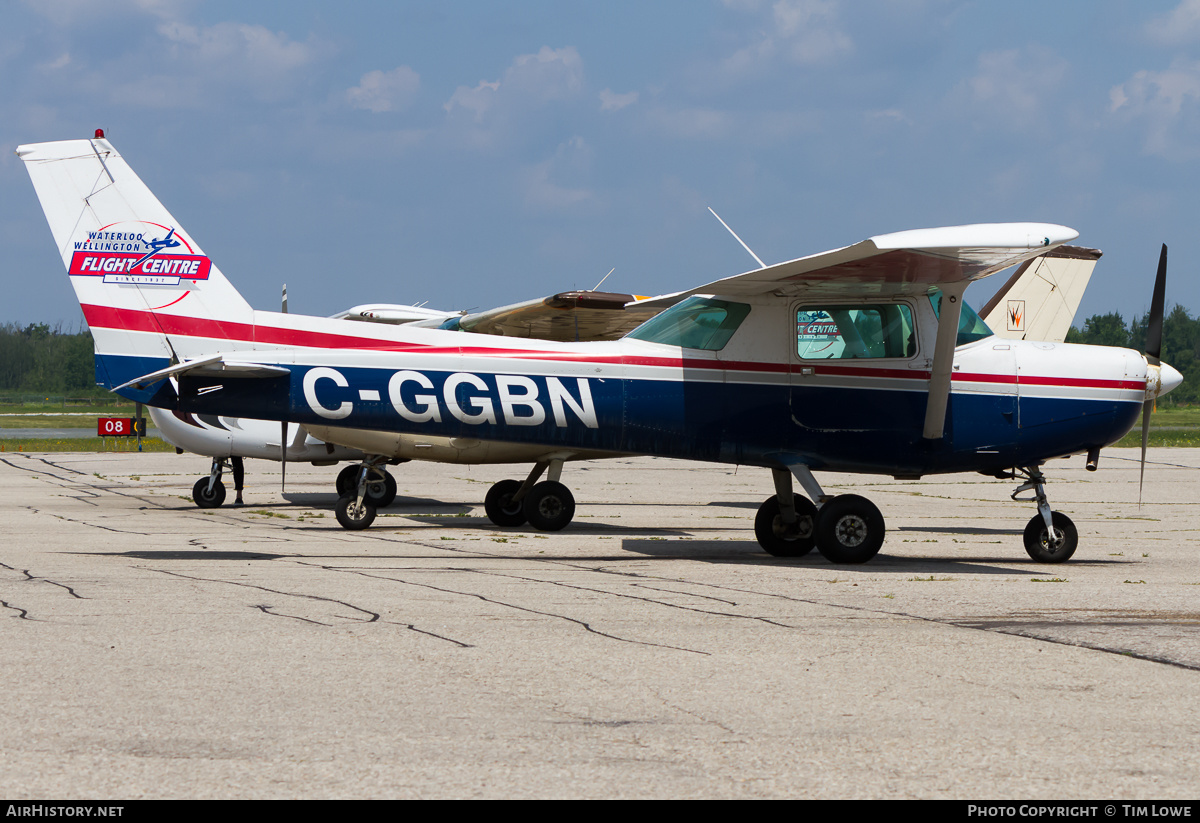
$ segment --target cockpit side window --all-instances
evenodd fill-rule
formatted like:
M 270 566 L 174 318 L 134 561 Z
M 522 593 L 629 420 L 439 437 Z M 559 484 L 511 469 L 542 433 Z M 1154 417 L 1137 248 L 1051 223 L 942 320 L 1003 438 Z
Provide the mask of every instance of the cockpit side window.
M 801 306 L 796 314 L 797 354 L 802 359 L 908 358 L 916 355 L 916 338 L 911 309 L 906 303 L 844 306 L 830 305 Z
M 701 350 L 718 351 L 724 347 L 750 311 L 750 305 L 716 299 L 692 296 L 655 316 L 628 334 L 627 337 L 644 341 Z

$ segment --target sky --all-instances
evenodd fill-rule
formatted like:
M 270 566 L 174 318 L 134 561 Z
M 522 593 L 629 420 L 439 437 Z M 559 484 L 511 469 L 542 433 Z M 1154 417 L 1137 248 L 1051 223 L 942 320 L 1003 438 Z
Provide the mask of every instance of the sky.
M 169 210 L 257 309 L 277 309 L 286 282 L 291 312 L 325 315 L 365 302 L 420 303 L 446 310 L 483 309 L 576 288 L 592 288 L 612 268 L 604 290 L 666 294 L 757 267 L 707 210 L 711 205 L 767 264 L 825 251 L 891 231 L 978 222 L 1045 221 L 1078 229 L 1078 244 L 1104 250 L 1076 319 L 1118 310 L 1127 319 L 1148 309 L 1160 243 L 1171 247 L 1167 300 L 1200 312 L 1200 235 L 1200 2 L 884 0 L 707 0 L 436 2 L 117 0 L 5 0 L 0 42 L 0 262 L 0 323 L 46 322 L 73 331 L 83 320 L 26 172 L 12 150 L 23 143 L 89 137 L 99 127 Z M 966 299 L 978 308 L 1005 278 L 1001 274 L 969 288 Z

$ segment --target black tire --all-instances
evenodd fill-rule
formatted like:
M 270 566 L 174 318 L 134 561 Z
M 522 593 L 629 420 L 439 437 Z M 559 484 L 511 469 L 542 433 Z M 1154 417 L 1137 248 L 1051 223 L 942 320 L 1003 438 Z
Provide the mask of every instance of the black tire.
M 339 498 L 348 494 L 355 490 L 357 482 L 357 477 L 360 466 L 357 464 L 344 467 L 337 476 L 335 483 L 335 488 Z
M 366 501 L 359 505 L 355 496 L 346 496 L 339 499 L 336 508 L 336 516 L 339 523 L 347 530 L 362 530 L 368 528 L 376 517 L 376 509 L 370 502 Z
M 808 554 L 815 545 L 815 524 L 818 512 L 815 505 L 802 495 L 794 494 L 794 504 L 798 519 L 794 529 L 789 535 L 786 530 L 781 516 L 778 496 L 771 496 L 761 505 L 755 519 L 754 528 L 756 537 L 760 545 L 768 554 L 778 557 L 799 557 Z
M 885 524 L 883 516 L 875 505 L 861 496 L 848 494 L 835 497 L 826 503 L 818 512 L 815 531 L 817 548 L 824 557 L 836 564 L 858 564 L 867 562 L 877 554 L 883 543 L 885 535 Z
M 551 480 L 536 484 L 523 501 L 523 512 L 530 525 L 541 531 L 559 531 L 566 527 L 572 520 L 575 510 L 575 502 L 572 494 L 565 485 Z
M 385 508 L 393 502 L 397 494 L 397 485 L 393 476 L 384 469 L 370 470 L 365 497 L 377 508 Z M 339 497 L 349 496 L 357 496 L 357 486 L 361 463 L 343 468 L 338 474 L 335 485 Z
M 226 498 L 226 489 L 219 478 L 213 485 L 211 490 L 208 488 L 210 477 L 202 477 L 193 487 L 193 500 L 198 507 L 206 509 L 220 507 Z
M 368 482 L 366 498 L 375 508 L 383 508 L 389 506 L 394 500 L 397 495 L 397 484 L 395 479 L 388 471 L 380 470 L 383 476 L 381 481 L 373 472 Z
M 1052 545 L 1049 539 L 1049 531 L 1046 526 L 1044 519 L 1040 513 L 1031 519 L 1024 530 L 1024 544 L 1027 552 L 1032 559 L 1040 563 L 1062 563 L 1069 559 L 1075 552 L 1078 542 L 1078 533 L 1076 527 L 1068 516 L 1055 510 L 1051 515 L 1053 525 L 1061 534 L 1060 539 Z
M 496 482 L 489 490 L 484 501 L 486 515 L 495 525 L 503 527 L 512 527 L 519 526 L 525 523 L 527 518 L 524 512 L 522 503 L 513 503 L 512 498 L 522 485 L 521 481 L 509 479 Z

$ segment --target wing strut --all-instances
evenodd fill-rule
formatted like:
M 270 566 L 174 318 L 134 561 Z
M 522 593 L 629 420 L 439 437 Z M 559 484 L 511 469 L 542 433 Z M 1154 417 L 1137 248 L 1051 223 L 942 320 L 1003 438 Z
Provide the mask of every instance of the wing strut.
M 955 283 L 945 283 L 941 285 L 942 295 L 939 312 L 939 321 L 933 358 L 923 434 L 924 439 L 939 440 L 944 436 L 944 427 L 953 370 L 953 362 L 962 305 L 962 296 L 968 282 Z

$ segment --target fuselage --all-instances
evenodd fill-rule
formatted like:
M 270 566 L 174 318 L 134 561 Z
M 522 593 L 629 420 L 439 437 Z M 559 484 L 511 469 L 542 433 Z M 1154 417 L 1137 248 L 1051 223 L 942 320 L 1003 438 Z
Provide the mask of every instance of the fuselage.
M 422 436 L 463 444 L 498 443 L 566 457 L 644 454 L 771 467 L 799 459 L 813 468 L 908 476 L 965 470 L 998 471 L 1108 445 L 1132 428 L 1146 393 L 1146 362 L 1138 353 L 1122 349 L 1002 340 L 988 335 L 958 346 L 943 438 L 922 438 L 936 319 L 930 300 L 923 297 L 889 301 L 743 298 L 744 313 L 719 346 L 692 327 L 608 342 L 569 344 L 400 327 L 356 348 L 267 347 L 248 339 L 230 355 L 288 369 L 288 374 L 269 378 L 182 376 L 178 399 L 160 398 L 189 412 L 296 421 L 324 440 L 362 445 L 348 429 Z M 861 327 L 877 315 L 901 319 L 906 339 L 899 344 L 841 341 L 834 317 L 854 316 Z M 254 337 L 319 341 L 344 328 L 346 322 L 307 318 L 308 330 L 282 335 L 280 324 L 295 325 L 294 316 L 256 312 L 256 327 L 274 330 Z

